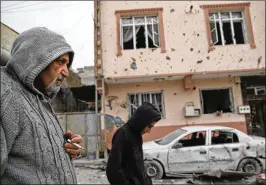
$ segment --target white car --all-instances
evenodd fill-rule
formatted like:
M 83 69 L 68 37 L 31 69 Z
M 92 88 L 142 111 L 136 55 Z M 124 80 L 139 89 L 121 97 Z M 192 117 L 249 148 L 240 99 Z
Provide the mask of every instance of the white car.
M 174 131 L 162 138 L 152 141 L 143 143 L 144 160 L 147 173 L 150 177 L 160 179 L 164 176 L 169 176 L 178 174 L 197 173 L 201 173 L 208 172 L 212 170 L 234 170 L 255 173 L 259 173 L 265 169 L 265 137 L 250 136 L 236 129 L 220 126 L 186 126 L 188 127 L 183 127 Z

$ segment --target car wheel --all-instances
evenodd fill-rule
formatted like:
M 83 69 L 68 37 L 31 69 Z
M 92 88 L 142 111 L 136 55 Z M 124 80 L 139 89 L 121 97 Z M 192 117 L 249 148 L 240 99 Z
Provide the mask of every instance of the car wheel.
M 252 173 L 258 174 L 261 173 L 262 169 L 259 163 L 255 159 L 247 158 L 249 159 L 245 159 L 240 162 L 238 166 L 238 171 L 240 171 Z
M 162 179 L 164 173 L 162 165 L 158 162 L 154 160 L 150 161 L 145 161 L 145 166 L 147 175 L 152 178 L 157 179 Z

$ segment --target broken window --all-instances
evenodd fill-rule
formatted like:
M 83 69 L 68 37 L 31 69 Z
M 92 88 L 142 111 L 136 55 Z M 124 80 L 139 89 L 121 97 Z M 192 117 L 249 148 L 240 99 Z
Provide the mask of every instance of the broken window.
M 208 89 L 200 90 L 201 100 L 202 109 L 204 114 L 209 114 L 217 112 L 217 111 L 225 113 L 229 113 L 234 111 L 233 109 L 232 90 L 231 88 L 224 88 L 222 89 Z
M 265 86 L 251 86 L 253 87 L 249 87 L 245 88 L 247 89 L 247 94 L 250 95 L 265 95 L 266 93 L 266 91 Z
M 173 132 L 172 132 L 160 139 L 153 140 L 158 144 L 161 145 L 166 145 L 170 143 L 177 138 L 183 134 L 187 132 L 186 131 L 182 129 L 178 129 L 176 130 Z
M 163 93 L 137 93 L 133 94 L 129 94 L 128 97 L 129 95 L 130 112 L 130 116 L 133 115 L 133 114 L 137 108 L 145 102 L 147 102 L 151 103 L 157 107 L 157 108 L 160 112 L 163 118 L 164 116 L 165 118 L 163 103 Z
M 189 134 L 185 136 L 181 139 L 178 142 L 182 144 L 183 147 L 201 146 L 202 146 L 206 144 L 206 131 L 202 131 L 200 132 L 194 132 Z
M 244 18 L 243 13 L 242 11 L 239 11 L 235 12 L 222 12 L 210 13 L 209 16 L 211 33 L 212 39 L 211 41 L 212 45 L 224 45 L 235 44 L 233 45 L 247 43 L 247 38 L 246 29 L 244 23 Z
M 156 16 L 145 16 L 141 17 L 127 17 L 121 18 L 121 32 L 122 49 L 126 50 L 127 49 L 151 48 L 156 48 L 160 47 L 159 36 L 159 26 L 158 17 Z
M 212 135 L 211 142 L 212 145 L 219 144 L 237 143 L 239 143 L 239 139 L 236 133 L 228 131 L 220 130 L 214 130 L 216 131 L 212 131 Z

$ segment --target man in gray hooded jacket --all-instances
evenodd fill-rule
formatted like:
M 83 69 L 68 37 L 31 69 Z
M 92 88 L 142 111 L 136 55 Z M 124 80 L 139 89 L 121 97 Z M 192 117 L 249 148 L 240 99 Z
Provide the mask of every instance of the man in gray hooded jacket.
M 80 135 L 73 134 L 69 131 L 64 134 L 50 103 L 59 90 L 64 78 L 68 76 L 68 70 L 73 60 L 74 52 L 62 36 L 47 29 L 42 27 L 37 27 L 24 32 L 20 34 L 13 44 L 11 52 L 11 58 L 5 67 L 1 67 L 1 113 L 0 117 L 1 123 L 0 127 L 1 135 L 0 139 L 1 153 L 1 183 L 6 184 L 77 184 L 76 177 L 71 160 L 79 154 L 81 150 L 70 143 L 66 143 L 66 139 L 71 139 L 71 142 L 80 143 L 82 139 Z

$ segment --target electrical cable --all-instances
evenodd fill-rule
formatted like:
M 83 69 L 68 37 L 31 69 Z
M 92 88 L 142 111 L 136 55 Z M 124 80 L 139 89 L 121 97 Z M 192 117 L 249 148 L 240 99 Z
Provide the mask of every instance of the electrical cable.
M 48 10 L 55 8 L 67 7 L 72 6 L 79 4 L 87 3 L 88 2 L 83 2 L 81 3 L 76 3 L 69 5 L 55 6 L 57 7 L 52 6 L 54 7 L 47 7 L 38 9 L 34 9 L 22 11 L 12 11 L 0 12 L 4 14 L 5 13 L 10 13 L 25 12 L 36 11 L 50 9 Z
M 68 34 L 80 21 L 84 18 L 89 9 L 89 7 L 85 12 L 79 20 L 78 18 L 78 21 L 69 29 L 70 30 L 62 34 L 64 35 L 64 36 Z
M 2 8 L 5 8 L 13 6 L 27 2 L 29 1 L 23 1 L 18 3 L 17 3 L 5 6 L 2 6 Z
M 7 11 L 7 12 L 11 10 L 11 11 L 15 9 L 27 8 L 32 6 L 44 3 L 46 1 L 42 1 L 37 3 L 24 6 L 12 8 L 3 10 L 0 11 L 3 12 Z

